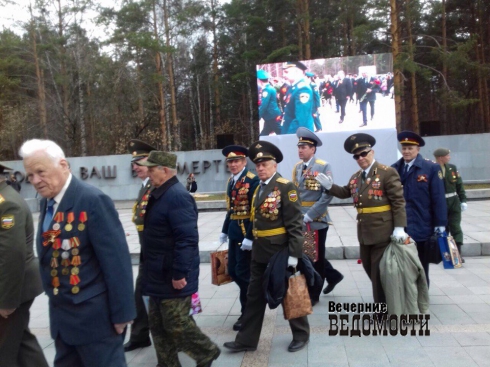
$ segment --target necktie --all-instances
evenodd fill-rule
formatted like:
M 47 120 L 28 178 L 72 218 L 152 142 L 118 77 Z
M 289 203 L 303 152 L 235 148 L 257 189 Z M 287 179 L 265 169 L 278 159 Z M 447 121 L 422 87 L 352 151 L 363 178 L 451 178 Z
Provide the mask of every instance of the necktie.
M 266 183 L 264 182 L 260 182 L 259 196 L 263 194 L 262 193 L 266 185 Z
M 44 219 L 43 224 L 43 232 L 47 231 L 52 220 L 54 212 L 54 204 L 57 202 L 53 199 L 49 199 L 47 203 L 47 208 Z
M 366 173 L 364 170 L 362 173 L 362 177 L 361 175 L 362 179 L 362 183 L 364 183 L 366 180 Z
M 405 166 L 405 173 L 407 174 L 409 171 L 410 167 L 407 163 Z
M 303 166 L 303 171 L 306 171 L 307 170 L 307 166 L 305 163 Z

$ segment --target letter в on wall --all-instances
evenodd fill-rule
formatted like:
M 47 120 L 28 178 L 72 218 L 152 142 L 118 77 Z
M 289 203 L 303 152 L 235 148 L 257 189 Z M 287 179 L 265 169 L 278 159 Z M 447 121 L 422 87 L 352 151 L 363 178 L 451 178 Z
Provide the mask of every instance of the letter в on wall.
M 81 168 L 80 166 L 80 177 L 82 180 L 86 180 L 88 177 L 88 170 L 87 168 L 82 166 Z

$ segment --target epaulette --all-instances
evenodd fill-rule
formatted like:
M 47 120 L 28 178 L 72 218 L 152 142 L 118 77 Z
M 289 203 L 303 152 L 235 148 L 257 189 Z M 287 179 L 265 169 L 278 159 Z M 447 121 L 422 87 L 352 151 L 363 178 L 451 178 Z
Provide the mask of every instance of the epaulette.
M 378 168 L 379 168 L 386 171 L 388 168 L 387 166 L 382 164 L 378 164 Z
M 285 184 L 289 183 L 290 181 L 282 177 L 278 177 L 276 181 L 280 183 Z
M 250 178 L 251 179 L 255 178 L 256 176 L 256 175 L 249 171 L 248 171 L 246 175 L 246 177 Z
M 303 81 L 302 81 L 298 83 L 296 87 L 299 88 L 303 88 L 309 86 Z
M 320 159 L 316 159 L 315 162 L 316 163 L 322 165 L 326 165 L 327 163 L 327 162 Z

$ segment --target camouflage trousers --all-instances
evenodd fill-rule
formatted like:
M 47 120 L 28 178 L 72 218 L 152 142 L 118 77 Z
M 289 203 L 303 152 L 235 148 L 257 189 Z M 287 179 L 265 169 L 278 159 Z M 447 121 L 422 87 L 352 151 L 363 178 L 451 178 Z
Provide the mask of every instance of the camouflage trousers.
M 155 347 L 159 364 L 166 367 L 181 367 L 178 357 L 178 352 L 183 351 L 196 361 L 198 366 L 206 363 L 216 358 L 219 354 L 219 348 L 199 328 L 190 314 L 191 302 L 191 296 L 184 298 L 166 299 L 158 301 L 151 297 L 149 303 L 149 324 Z

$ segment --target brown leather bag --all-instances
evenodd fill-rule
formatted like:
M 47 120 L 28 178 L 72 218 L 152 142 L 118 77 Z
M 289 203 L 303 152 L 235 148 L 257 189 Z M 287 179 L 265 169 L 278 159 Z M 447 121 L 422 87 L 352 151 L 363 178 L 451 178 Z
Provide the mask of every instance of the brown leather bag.
M 306 277 L 302 274 L 295 274 L 290 277 L 288 281 L 289 286 L 283 301 L 284 319 L 289 320 L 305 316 L 312 314 L 312 306 L 306 282 Z
M 305 254 L 314 262 L 318 261 L 318 231 L 314 230 L 311 230 L 310 224 L 306 222 L 306 231 L 302 234 L 304 235 L 303 252 Z
M 224 250 L 220 251 L 215 251 L 210 254 L 211 262 L 212 284 L 217 285 L 221 285 L 229 283 L 233 281 L 231 277 L 228 273 L 228 250 Z

